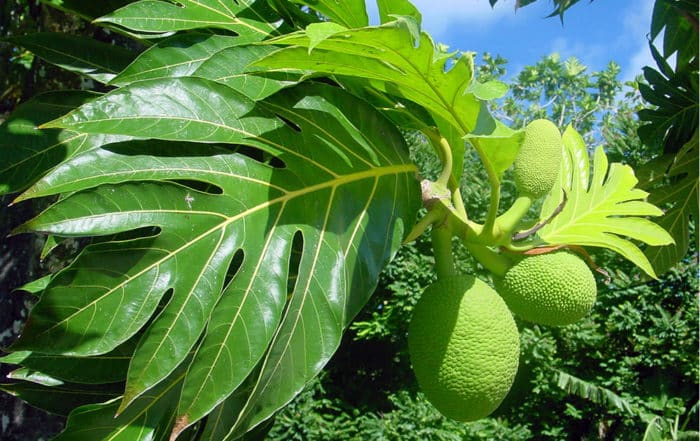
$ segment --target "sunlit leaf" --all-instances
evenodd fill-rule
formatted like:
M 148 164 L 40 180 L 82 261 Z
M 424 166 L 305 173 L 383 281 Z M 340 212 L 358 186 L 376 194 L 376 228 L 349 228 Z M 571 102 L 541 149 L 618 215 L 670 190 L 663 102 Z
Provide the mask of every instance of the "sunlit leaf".
M 170 38 L 159 41 L 138 56 L 135 61 L 111 80 L 110 84 L 120 86 L 142 80 L 166 77 L 174 77 L 189 76 L 203 63 L 216 53 L 226 48 L 250 42 L 244 38 L 206 33 L 195 32 L 176 35 Z
M 552 191 L 544 203 L 541 218 L 546 219 L 560 203 L 566 192 L 567 201 L 560 213 L 539 232 L 541 238 L 550 244 L 593 246 L 611 249 L 624 256 L 654 278 L 655 272 L 644 254 L 630 239 L 658 246 L 672 243 L 673 239 L 663 228 L 642 216 L 659 216 L 664 212 L 646 200 L 648 193 L 636 188 L 637 180 L 632 169 L 628 166 L 616 163 L 608 164 L 607 158 L 601 147 L 595 150 L 592 174 L 588 167 L 588 161 L 583 159 L 581 152 L 585 152 L 585 145 L 582 138 L 571 126 L 564 131 L 564 158 L 560 182 Z
M 299 3 L 307 6 L 327 17 L 334 22 L 338 23 L 347 27 L 362 27 L 368 25 L 368 18 L 365 4 L 365 0 L 346 0 L 342 1 L 332 0 L 314 0 L 310 1 L 298 0 L 292 0 L 296 3 Z
M 442 120 L 456 131 L 459 139 L 475 130 L 479 118 L 483 120 L 490 119 L 490 115 L 481 113 L 482 103 L 477 93 L 489 98 L 503 94 L 502 84 L 475 85 L 473 59 L 472 54 L 464 53 L 456 57 L 437 48 L 428 34 L 419 30 L 416 22 L 401 16 L 398 20 L 379 26 L 343 30 L 327 35 L 323 41 L 316 41 L 309 36 L 310 29 L 316 32 L 319 27 L 330 26 L 324 23 L 312 25 L 304 32 L 289 34 L 269 41 L 274 44 L 289 46 L 272 54 L 258 62 L 255 66 L 264 66 L 271 71 L 305 71 L 357 77 L 363 79 L 380 91 L 408 99 L 425 108 L 437 120 Z M 487 167 L 491 167 L 495 156 L 499 156 L 498 162 L 512 163 L 517 153 L 509 150 L 507 154 L 493 146 L 482 146 L 476 138 L 473 143 L 486 163 Z M 455 158 L 453 170 L 455 177 L 461 176 L 464 143 L 460 141 L 451 143 Z M 511 129 L 501 127 L 502 133 Z M 481 122 L 482 126 L 496 125 Z

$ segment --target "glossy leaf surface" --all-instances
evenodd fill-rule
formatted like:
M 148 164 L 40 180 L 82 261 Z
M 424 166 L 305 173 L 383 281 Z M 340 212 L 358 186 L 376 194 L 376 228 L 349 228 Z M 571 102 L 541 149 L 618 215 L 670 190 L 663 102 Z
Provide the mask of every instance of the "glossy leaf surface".
M 124 155 L 101 148 L 74 158 L 81 166 L 58 167 L 26 193 L 48 195 L 55 191 L 75 191 L 22 228 L 61 236 L 106 235 L 151 227 L 150 234 L 127 240 L 91 244 L 74 263 L 54 279 L 33 311 L 23 335 L 14 348 L 72 355 L 95 355 L 108 352 L 149 323 L 130 364 L 126 390 L 120 411 L 171 373 L 193 349 L 197 349 L 184 381 L 178 413 L 178 430 L 202 418 L 236 389 L 257 364 L 261 364 L 236 423 L 237 431 L 253 427 L 291 399 L 328 360 L 339 343 L 343 329 L 364 304 L 376 284 L 379 272 L 400 243 L 406 227 L 413 223 L 419 197 L 415 166 L 408 161 L 402 136 L 371 107 L 337 88 L 309 83 L 279 93 L 257 104 L 226 86 L 199 77 L 141 81 L 115 90 L 46 126 L 71 128 L 82 132 L 154 138 L 171 141 L 231 144 L 231 152 L 207 156 Z M 235 253 L 242 251 L 242 261 L 232 266 Z M 294 247 L 300 247 L 299 259 L 291 260 Z M 254 148 L 236 153 L 238 143 Z

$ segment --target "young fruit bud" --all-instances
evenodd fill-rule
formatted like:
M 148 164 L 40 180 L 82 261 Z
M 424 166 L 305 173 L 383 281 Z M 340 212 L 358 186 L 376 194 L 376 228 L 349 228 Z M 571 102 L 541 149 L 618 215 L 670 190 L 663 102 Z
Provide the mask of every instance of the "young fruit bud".
M 501 298 L 490 286 L 473 276 L 459 275 L 445 278 L 426 288 L 414 310 L 408 333 L 409 354 L 418 383 L 428 399 L 442 414 L 459 421 L 473 421 L 487 416 L 496 409 L 509 391 L 518 367 L 519 351 L 519 334 L 511 313 Z
M 528 196 L 534 200 L 546 195 L 552 188 L 558 178 L 562 156 L 562 139 L 558 128 L 550 121 L 543 119 L 539 119 L 528 124 L 525 129 L 525 136 L 520 149 L 514 163 L 514 180 L 520 194 Z
M 508 270 L 502 280 L 496 282 L 499 292 L 512 312 L 523 319 L 543 325 L 562 326 L 574 323 L 589 313 L 596 299 L 596 281 L 590 269 L 582 259 L 564 250 L 551 253 L 543 254 L 526 257 Z

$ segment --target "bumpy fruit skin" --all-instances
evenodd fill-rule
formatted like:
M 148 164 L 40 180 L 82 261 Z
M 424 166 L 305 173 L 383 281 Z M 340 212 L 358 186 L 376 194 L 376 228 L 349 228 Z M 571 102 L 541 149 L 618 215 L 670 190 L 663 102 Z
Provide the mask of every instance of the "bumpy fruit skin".
M 524 139 L 514 163 L 514 180 L 520 195 L 527 195 L 533 199 L 537 199 L 547 194 L 553 187 L 558 178 L 562 157 L 562 139 L 558 128 L 550 121 L 543 119 L 533 121 L 526 126 Z
M 503 279 L 497 282 L 497 289 L 513 313 L 526 320 L 543 325 L 562 326 L 574 323 L 589 313 L 596 299 L 597 288 L 595 278 L 586 263 L 580 257 L 565 251 L 556 252 L 526 257 L 508 270 Z
M 459 421 L 472 421 L 485 417 L 496 409 L 509 391 L 518 367 L 519 351 L 519 334 L 512 315 L 501 298 L 490 286 L 471 276 L 461 275 L 445 278 L 426 288 L 414 310 L 408 333 L 409 352 L 413 368 L 419 384 L 428 399 L 442 414 Z

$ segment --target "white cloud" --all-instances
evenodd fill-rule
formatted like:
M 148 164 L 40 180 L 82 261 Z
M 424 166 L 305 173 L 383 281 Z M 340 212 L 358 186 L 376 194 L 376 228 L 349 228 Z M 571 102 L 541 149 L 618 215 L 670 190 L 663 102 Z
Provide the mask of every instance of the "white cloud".
M 624 70 L 621 75 L 622 81 L 626 81 L 633 80 L 637 75 L 642 74 L 642 68 L 645 66 L 649 66 L 656 67 L 656 64 L 647 45 L 644 45 L 637 50 L 637 52 L 632 55 L 627 62 Z
M 654 0 L 641 0 L 637 6 L 629 9 L 623 20 L 623 30 L 625 37 L 638 42 L 636 49 L 630 51 L 631 55 L 623 64 L 625 68 L 621 75 L 621 79 L 624 81 L 632 80 L 642 72 L 642 67 L 647 65 L 656 66 L 649 48 L 647 38 L 649 33 Z
M 601 62 L 608 62 L 604 58 L 608 56 L 606 48 L 600 45 L 592 44 L 588 44 L 585 40 L 581 41 L 572 42 L 568 39 L 564 37 L 558 37 L 552 40 L 550 47 L 550 53 L 558 53 L 563 60 L 567 59 L 571 57 L 576 57 L 583 65 L 597 65 Z
M 641 0 L 632 7 L 627 8 L 621 21 L 618 33 L 619 37 L 611 40 L 605 44 L 590 44 L 585 37 L 577 41 L 572 41 L 564 37 L 555 38 L 550 45 L 550 52 L 557 52 L 565 59 L 571 56 L 575 56 L 584 64 L 588 65 L 601 66 L 609 61 L 612 54 L 625 54 L 615 56 L 615 61 L 623 67 L 620 77 L 622 81 L 632 80 L 642 72 L 642 67 L 646 65 L 654 66 L 655 64 L 648 47 L 647 38 L 649 32 L 654 0 Z

